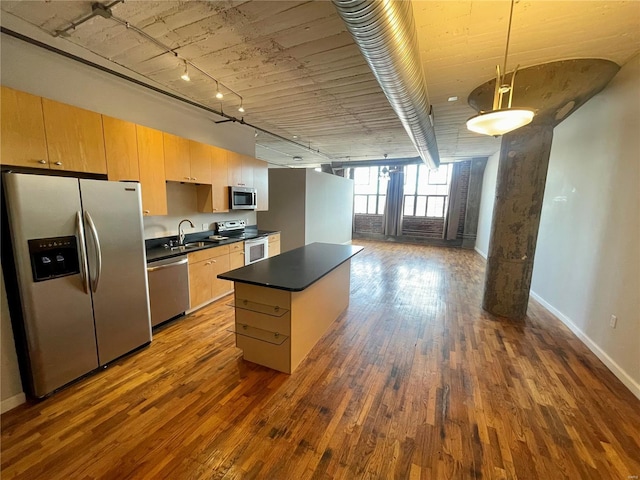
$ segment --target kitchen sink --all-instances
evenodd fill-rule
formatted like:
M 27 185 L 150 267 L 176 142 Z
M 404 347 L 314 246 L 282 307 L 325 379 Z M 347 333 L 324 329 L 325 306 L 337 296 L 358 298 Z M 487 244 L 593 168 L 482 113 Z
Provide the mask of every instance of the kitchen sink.
M 203 247 L 209 245 L 209 243 L 200 241 L 198 242 L 193 242 L 185 243 L 185 244 L 181 246 L 176 246 L 170 247 L 168 248 L 172 251 L 185 251 L 191 249 Z
M 208 243 L 200 241 L 198 242 L 193 242 L 185 243 L 184 247 L 187 248 L 191 248 L 207 246 L 208 244 Z

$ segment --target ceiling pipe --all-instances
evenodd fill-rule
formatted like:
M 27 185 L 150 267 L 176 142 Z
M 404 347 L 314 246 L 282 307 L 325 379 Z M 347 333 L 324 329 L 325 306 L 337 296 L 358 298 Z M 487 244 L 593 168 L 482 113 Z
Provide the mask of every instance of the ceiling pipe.
M 390 103 L 408 134 L 423 162 L 431 168 L 437 168 L 440 162 L 435 133 L 432 122 L 430 105 L 421 64 L 417 36 L 411 2 L 407 1 L 381 0 L 333 0 L 334 5 L 347 27 Z

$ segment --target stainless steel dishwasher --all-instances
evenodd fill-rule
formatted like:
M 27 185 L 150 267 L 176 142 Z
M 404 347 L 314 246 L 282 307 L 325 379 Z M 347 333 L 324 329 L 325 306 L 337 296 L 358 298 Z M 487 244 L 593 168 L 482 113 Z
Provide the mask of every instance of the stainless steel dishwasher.
M 183 255 L 151 263 L 147 265 L 151 319 L 151 325 L 155 326 L 185 312 L 190 307 L 189 292 L 188 260 L 186 255 Z

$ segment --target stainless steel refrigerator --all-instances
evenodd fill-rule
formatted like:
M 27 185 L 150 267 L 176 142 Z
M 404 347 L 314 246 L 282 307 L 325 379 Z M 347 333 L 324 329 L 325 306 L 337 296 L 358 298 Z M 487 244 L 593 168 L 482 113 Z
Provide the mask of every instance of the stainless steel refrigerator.
M 60 387 L 151 341 L 151 331 L 141 208 L 140 184 L 14 173 L 5 173 L 3 177 L 7 215 L 10 229 L 20 301 L 26 361 L 31 393 L 37 397 L 43 397 Z

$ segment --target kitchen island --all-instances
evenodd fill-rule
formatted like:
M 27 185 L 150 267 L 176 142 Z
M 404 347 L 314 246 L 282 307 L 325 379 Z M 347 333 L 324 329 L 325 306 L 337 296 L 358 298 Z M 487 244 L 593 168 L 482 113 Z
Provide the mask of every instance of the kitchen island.
M 287 373 L 292 373 L 330 326 L 349 305 L 350 259 L 362 250 L 360 246 L 313 243 L 251 265 L 218 275 L 221 279 L 233 281 L 235 289 L 235 321 L 236 345 L 243 350 L 243 359 Z

